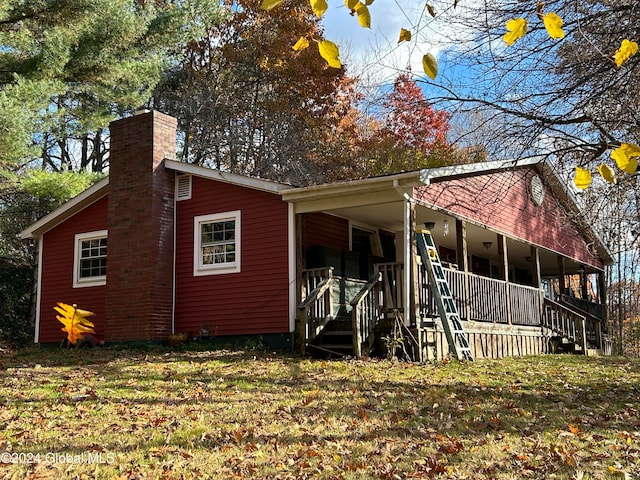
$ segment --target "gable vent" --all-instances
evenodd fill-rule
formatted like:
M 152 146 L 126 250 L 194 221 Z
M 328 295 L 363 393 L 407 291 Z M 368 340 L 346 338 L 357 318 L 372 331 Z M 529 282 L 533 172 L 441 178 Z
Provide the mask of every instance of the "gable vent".
M 178 175 L 176 183 L 176 200 L 178 201 L 191 199 L 192 191 L 192 179 L 191 175 Z

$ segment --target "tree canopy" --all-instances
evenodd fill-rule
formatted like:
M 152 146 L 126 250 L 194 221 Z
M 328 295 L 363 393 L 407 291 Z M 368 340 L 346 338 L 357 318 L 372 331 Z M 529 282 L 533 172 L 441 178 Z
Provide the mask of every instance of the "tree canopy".
M 318 169 L 328 154 L 325 149 L 327 136 L 344 114 L 344 98 L 351 82 L 342 69 L 329 68 L 316 50 L 295 51 L 292 47 L 300 36 L 320 35 L 318 20 L 309 10 L 306 0 L 291 1 L 276 12 L 266 13 L 252 0 L 225 1 L 226 15 L 222 22 L 208 27 L 206 33 L 198 41 L 190 43 L 181 62 L 166 76 L 154 95 L 153 106 L 176 116 L 183 135 L 181 157 L 183 161 L 249 175 L 298 184 L 317 181 L 322 174 Z
M 608 165 L 613 164 L 626 173 L 635 173 L 640 152 L 636 129 L 638 56 L 639 5 L 633 0 L 591 0 L 580 2 L 561 0 L 534 2 L 485 0 L 469 2 L 453 0 L 431 0 L 414 10 L 397 5 L 398 13 L 408 25 L 398 30 L 398 43 L 413 42 L 430 30 L 432 50 L 445 52 L 437 55 L 425 50 L 422 60 L 425 81 L 436 94 L 431 100 L 458 106 L 459 111 L 483 110 L 490 123 L 500 126 L 511 156 L 518 157 L 542 153 L 566 159 L 579 166 L 576 186 L 583 187 L 589 185 L 592 170 L 610 182 L 615 180 L 615 170 Z M 375 15 L 372 0 L 344 0 L 345 12 L 357 17 L 361 27 L 369 28 Z M 309 9 L 320 17 L 330 8 L 326 0 L 312 0 Z M 286 0 L 262 0 L 261 7 L 268 11 L 278 11 Z M 315 40 L 321 53 L 328 39 L 304 37 L 298 43 L 306 47 Z M 330 66 L 333 58 L 339 58 L 339 46 L 334 44 L 331 55 L 325 58 Z M 595 169 L 590 163 L 601 159 L 606 152 L 612 158 Z M 441 68 L 438 57 L 445 59 L 446 68 Z M 462 78 L 473 83 L 461 84 Z M 330 4 L 339 7 L 341 1 Z
M 393 88 L 382 96 L 381 105 L 372 112 L 366 112 L 359 103 L 358 95 L 354 94 L 348 114 L 344 116 L 328 140 L 327 147 L 334 157 L 325 167 L 325 180 L 338 180 L 348 178 L 361 178 L 371 176 L 389 174 L 455 163 L 463 163 L 464 159 L 456 147 L 449 144 L 447 138 L 449 127 L 449 114 L 432 106 L 414 79 L 407 74 L 401 74 L 394 81 Z
M 137 108 L 147 100 L 173 52 L 180 49 L 202 24 L 215 14 L 217 2 L 210 1 L 76 0 L 2 0 L 0 4 L 0 107 L 4 113 L 0 121 L 0 174 L 4 177 L 27 159 L 46 155 L 46 151 L 61 150 L 63 140 L 105 127 L 110 120 L 128 110 Z

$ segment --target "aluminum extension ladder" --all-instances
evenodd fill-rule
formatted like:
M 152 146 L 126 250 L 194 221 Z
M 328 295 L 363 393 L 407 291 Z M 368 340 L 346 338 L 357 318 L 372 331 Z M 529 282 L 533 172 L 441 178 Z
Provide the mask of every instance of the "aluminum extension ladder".
M 418 250 L 423 264 L 426 266 L 432 291 L 442 323 L 449 346 L 450 352 L 459 360 L 473 361 L 473 356 L 470 349 L 467 336 L 464 331 L 458 311 L 443 270 L 441 262 L 430 231 L 425 229 L 416 231 Z

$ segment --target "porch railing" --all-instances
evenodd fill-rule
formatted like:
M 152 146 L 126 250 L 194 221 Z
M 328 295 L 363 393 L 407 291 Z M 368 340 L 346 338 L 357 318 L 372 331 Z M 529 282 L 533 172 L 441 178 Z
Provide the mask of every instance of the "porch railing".
M 466 279 L 464 272 L 445 268 L 444 272 L 455 300 L 457 309 L 461 319 L 506 324 L 510 322 L 517 325 L 539 325 L 542 312 L 543 291 L 533 287 L 510 283 L 469 273 Z M 427 275 L 425 269 L 420 268 L 420 289 L 419 293 L 420 309 L 422 317 L 437 316 L 437 312 L 432 296 L 431 289 L 426 281 Z M 469 283 L 469 291 L 467 296 L 465 285 L 467 278 Z
M 304 355 L 307 343 L 316 338 L 326 324 L 332 317 L 333 311 L 332 296 L 332 284 L 334 280 L 332 267 L 327 268 L 306 270 L 303 273 L 303 283 L 304 287 L 308 293 L 298 307 L 299 313 L 299 324 L 300 352 Z
M 509 288 L 511 308 L 511 323 L 517 325 L 531 325 L 535 326 L 539 325 L 543 313 L 544 291 L 534 287 L 509 283 Z
M 604 322 L 606 319 L 606 305 L 593 302 L 588 300 L 576 298 L 568 295 L 560 295 L 560 301 L 571 305 L 576 307 L 585 312 L 599 319 Z
M 404 282 L 403 278 L 404 266 L 402 263 L 388 262 L 390 263 L 378 263 L 374 265 L 374 272 L 381 274 L 382 288 L 382 296 L 381 307 L 384 312 L 389 312 L 395 310 L 400 311 L 404 311 Z
M 543 291 L 533 287 L 510 283 L 469 273 L 465 278 L 464 272 L 452 269 L 444 269 L 461 319 L 505 324 L 543 326 L 579 345 L 586 352 L 588 335 L 592 326 L 599 347 L 604 341 L 599 331 L 596 318 L 589 315 L 583 315 L 569 307 L 545 297 Z M 354 354 L 358 356 L 362 354 L 362 348 L 371 342 L 376 325 L 384 315 L 393 312 L 402 314 L 404 310 L 404 265 L 400 263 L 382 263 L 375 265 L 375 273 L 346 306 L 351 308 Z M 300 348 L 303 354 L 307 344 L 314 340 L 335 314 L 334 289 L 340 279 L 333 276 L 333 267 L 307 270 L 303 271 L 303 300 L 299 306 Z M 421 319 L 437 317 L 437 313 L 430 286 L 424 281 L 427 277 L 425 269 L 420 267 L 418 297 Z M 468 296 L 465 285 L 468 281 Z
M 582 353 L 587 354 L 587 340 L 585 326 L 585 317 L 571 309 L 555 301 L 548 298 L 544 298 L 544 311 L 542 319 L 542 325 L 560 336 L 564 337 L 582 348 Z
M 587 340 L 597 347 L 598 349 L 605 350 L 604 345 L 605 341 L 603 331 L 603 326 L 605 326 L 605 321 L 594 315 L 592 312 L 597 312 L 598 308 L 590 308 L 588 307 L 598 305 L 586 300 L 578 299 L 564 295 L 561 295 L 559 303 L 569 308 L 574 310 L 581 315 L 585 317 L 585 330 Z M 586 310 L 581 307 L 586 307 Z
M 578 309 L 579 313 L 584 313 L 587 318 L 587 334 L 590 338 L 594 336 L 600 349 L 602 346 L 602 337 L 608 333 L 606 318 L 606 305 L 593 302 L 588 300 L 576 298 L 568 295 L 560 295 L 559 300 L 561 303 L 569 305 L 571 307 Z
M 470 319 L 484 322 L 501 323 L 505 324 L 509 322 L 509 310 L 507 292 L 507 283 L 504 281 L 481 276 L 469 273 L 469 300 L 471 317 Z M 464 276 L 464 272 L 456 271 L 454 274 Z
M 381 288 L 382 272 L 379 272 L 371 277 L 368 282 L 350 302 L 351 306 L 354 355 L 360 357 L 365 346 L 369 351 L 373 345 L 375 334 L 374 330 L 380 318 L 381 293 Z

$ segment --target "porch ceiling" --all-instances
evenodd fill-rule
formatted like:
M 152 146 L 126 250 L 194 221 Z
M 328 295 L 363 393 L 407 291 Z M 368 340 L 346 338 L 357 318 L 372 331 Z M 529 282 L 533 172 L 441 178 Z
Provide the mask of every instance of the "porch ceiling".
M 352 205 L 332 208 L 323 211 L 348 219 L 357 224 L 381 229 L 393 232 L 399 232 L 403 231 L 404 201 L 397 200 L 381 203 L 362 205 Z M 418 205 L 416 209 L 416 222 L 419 228 L 424 226 L 424 222 L 435 222 L 435 226 L 432 230 L 433 238 L 437 245 L 456 250 L 456 221 L 455 217 Z M 476 256 L 489 259 L 493 265 L 497 266 L 499 260 L 498 249 L 498 233 L 478 225 L 467 223 L 467 239 L 469 256 Z M 531 255 L 531 245 L 525 242 L 507 237 L 507 253 L 510 266 L 526 270 L 530 268 L 528 259 Z M 557 253 L 543 248 L 539 248 L 541 271 L 543 276 L 552 276 L 557 274 L 558 269 Z M 565 257 L 565 269 L 567 274 L 575 273 L 583 266 Z M 444 235 L 444 220 L 448 221 L 449 233 Z M 491 247 L 484 246 L 484 242 L 491 242 Z

